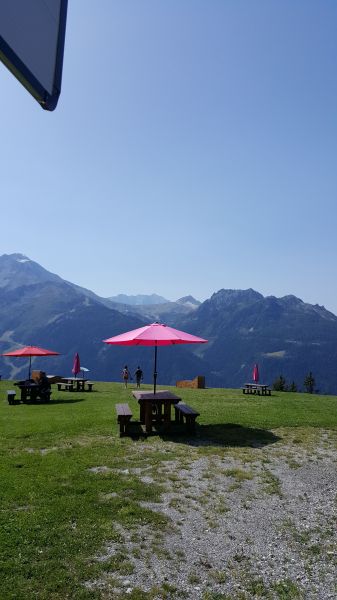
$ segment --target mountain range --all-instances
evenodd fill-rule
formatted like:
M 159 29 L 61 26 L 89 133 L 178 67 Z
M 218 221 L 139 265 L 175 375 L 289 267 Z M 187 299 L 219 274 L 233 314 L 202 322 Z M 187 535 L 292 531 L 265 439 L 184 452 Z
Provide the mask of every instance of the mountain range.
M 254 289 L 240 290 L 221 289 L 201 303 L 190 295 L 173 302 L 155 294 L 134 296 L 123 295 L 103 298 L 91 291 L 64 280 L 22 254 L 0 255 L 0 351 L 4 352 L 22 345 L 37 345 L 60 352 L 60 356 L 33 359 L 33 368 L 44 369 L 50 374 L 70 375 L 74 354 L 79 352 L 82 365 L 90 369 L 90 378 L 94 380 L 120 381 L 122 367 L 127 363 L 132 373 L 139 363 L 144 371 L 144 380 L 149 383 L 152 379 L 153 361 L 153 349 L 146 347 L 129 347 L 107 346 L 102 340 L 157 320 L 207 339 L 209 344 L 163 347 L 158 350 L 158 383 L 164 385 L 175 384 L 176 380 L 193 378 L 197 375 L 204 375 L 208 387 L 239 387 L 245 382 L 251 380 L 253 365 L 258 362 L 262 382 L 270 384 L 282 374 L 290 384 L 293 380 L 302 389 L 305 376 L 311 370 L 320 393 L 337 393 L 337 317 L 322 306 L 309 304 L 292 295 L 277 298 L 273 296 L 265 297 Z M 0 372 L 3 378 L 19 379 L 27 375 L 27 362 L 23 358 L 2 358 Z

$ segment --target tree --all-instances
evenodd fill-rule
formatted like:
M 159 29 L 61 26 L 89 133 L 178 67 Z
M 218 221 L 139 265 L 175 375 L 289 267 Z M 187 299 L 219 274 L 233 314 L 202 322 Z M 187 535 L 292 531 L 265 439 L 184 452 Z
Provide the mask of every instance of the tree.
M 291 384 L 288 388 L 288 391 L 291 392 L 297 392 L 298 390 L 297 391 L 297 386 L 295 382 L 293 380 Z
M 285 378 L 281 375 L 274 381 L 273 386 L 273 390 L 278 391 L 286 391 L 286 382 Z
M 304 382 L 304 386 L 307 392 L 311 394 L 313 393 L 315 385 L 315 380 L 311 371 L 310 371 L 305 378 Z

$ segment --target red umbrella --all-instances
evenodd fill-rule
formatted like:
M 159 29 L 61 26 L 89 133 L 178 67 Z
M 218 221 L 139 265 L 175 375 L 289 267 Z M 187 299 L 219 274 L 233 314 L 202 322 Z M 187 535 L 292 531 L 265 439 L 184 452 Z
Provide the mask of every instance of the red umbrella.
M 74 359 L 72 370 L 75 376 L 76 377 L 78 373 L 79 373 L 81 369 L 80 365 L 80 361 L 79 354 L 76 352 Z
M 137 345 L 148 346 L 155 346 L 154 371 L 154 393 L 156 393 L 157 367 L 157 347 L 177 344 L 200 343 L 206 343 L 208 340 L 172 328 L 164 324 L 156 323 L 151 324 L 104 340 L 103 340 L 106 344 L 129 346 Z
M 34 346 L 27 346 L 16 350 L 7 352 L 2 354 L 4 356 L 25 357 L 29 357 L 29 370 L 28 379 L 30 379 L 31 365 L 31 356 L 42 356 L 59 355 L 59 353 L 54 351 L 49 350 Z
M 255 364 L 253 370 L 253 381 L 256 383 L 258 383 L 259 379 L 259 373 L 258 364 Z

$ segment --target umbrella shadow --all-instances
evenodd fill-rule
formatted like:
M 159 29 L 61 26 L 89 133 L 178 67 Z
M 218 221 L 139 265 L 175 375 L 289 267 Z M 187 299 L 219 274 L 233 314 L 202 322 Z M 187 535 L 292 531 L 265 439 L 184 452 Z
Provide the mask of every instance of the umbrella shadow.
M 223 424 L 197 425 L 195 436 L 185 432 L 185 426 L 171 422 L 169 431 L 163 427 L 159 426 L 155 427 L 152 433 L 148 434 L 145 432 L 140 422 L 135 421 L 130 423 L 128 434 L 134 440 L 155 436 L 159 437 L 164 441 L 174 441 L 192 446 L 246 447 L 259 448 L 275 443 L 283 439 L 266 429 L 247 427 L 234 423 Z
M 185 434 L 181 427 L 172 433 L 164 432 L 161 436 L 163 440 L 169 440 L 173 441 L 179 437 L 179 443 L 185 443 L 189 445 L 198 446 L 241 447 L 261 448 L 268 445 L 273 444 L 281 440 L 281 438 L 270 431 L 265 429 L 256 428 L 243 426 L 235 423 L 222 424 L 196 425 L 196 435 Z
M 48 402 L 42 403 L 45 405 L 68 404 L 71 404 L 85 401 L 85 398 L 68 398 L 62 399 L 56 398 L 58 399 L 52 399 Z

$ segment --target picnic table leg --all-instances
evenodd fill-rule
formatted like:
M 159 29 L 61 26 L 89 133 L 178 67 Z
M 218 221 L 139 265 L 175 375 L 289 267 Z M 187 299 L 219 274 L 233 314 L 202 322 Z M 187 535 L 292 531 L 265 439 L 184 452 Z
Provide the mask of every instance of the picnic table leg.
M 120 437 L 122 437 L 126 435 L 128 426 L 129 420 L 127 417 L 123 416 L 120 419 Z
M 145 406 L 142 401 L 139 405 L 140 407 L 140 423 L 143 424 L 145 423 L 145 412 L 146 414 L 145 407 Z
M 195 416 L 191 415 L 186 415 L 186 431 L 193 434 L 195 433 Z
M 170 403 L 166 402 L 164 406 L 164 422 L 166 423 L 170 423 L 171 419 L 171 407 Z
M 147 433 L 151 433 L 152 431 L 152 403 L 150 402 L 145 402 L 145 428 Z

